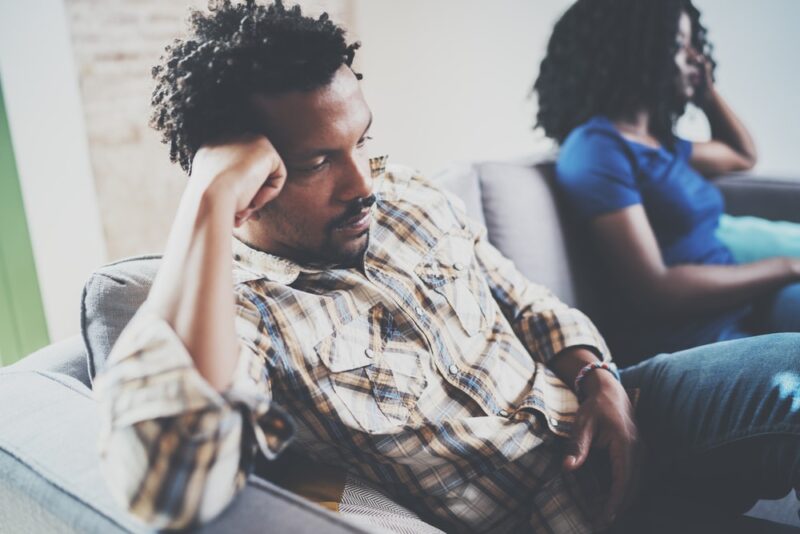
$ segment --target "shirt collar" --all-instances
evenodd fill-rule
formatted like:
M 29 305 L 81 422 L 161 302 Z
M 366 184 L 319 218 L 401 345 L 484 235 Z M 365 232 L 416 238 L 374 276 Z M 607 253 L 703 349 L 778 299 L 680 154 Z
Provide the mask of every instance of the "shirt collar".
M 251 247 L 234 237 L 232 247 L 235 266 L 235 283 L 241 283 L 263 278 L 285 285 L 292 284 L 301 273 L 319 273 L 323 269 L 303 266 L 291 260 L 268 253 Z M 386 167 L 388 156 L 382 156 L 369 159 L 371 176 L 377 178 L 386 172 Z
M 234 260 L 237 271 L 234 282 L 240 283 L 263 278 L 285 285 L 289 285 L 295 281 L 301 272 L 307 270 L 291 260 L 270 254 L 251 247 L 234 237 L 232 247 Z

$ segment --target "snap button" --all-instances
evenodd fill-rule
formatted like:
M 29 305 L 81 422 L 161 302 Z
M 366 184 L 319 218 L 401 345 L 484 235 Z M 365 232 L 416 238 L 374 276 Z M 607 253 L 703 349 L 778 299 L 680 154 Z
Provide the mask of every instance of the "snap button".
M 448 369 L 449 373 L 454 375 L 458 373 L 458 368 L 455 364 L 451 364 Z
M 510 413 L 503 409 L 501 409 L 497 414 L 498 416 L 503 417 L 508 417 Z
M 371 358 L 369 359 L 374 358 L 374 351 L 370 349 L 366 349 L 365 352 L 366 357 Z
M 415 306 L 415 313 L 420 317 L 424 315 L 424 311 L 421 307 L 417 306 L 416 308 Z
M 555 418 L 550 418 L 550 424 L 554 427 L 560 426 L 559 425 L 559 421 Z
M 454 262 L 453 268 L 457 270 L 457 271 L 461 271 L 465 268 L 464 264 L 460 263 L 461 262 L 456 262 L 455 264 Z

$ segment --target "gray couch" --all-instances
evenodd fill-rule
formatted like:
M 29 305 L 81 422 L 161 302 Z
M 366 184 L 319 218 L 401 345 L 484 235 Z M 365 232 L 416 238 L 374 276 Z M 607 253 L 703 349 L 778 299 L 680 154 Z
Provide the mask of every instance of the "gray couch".
M 159 262 L 157 255 L 126 260 L 99 269 L 87 283 L 81 310 L 83 335 L 51 345 L 0 371 L 0 532 L 64 532 L 103 533 L 148 531 L 119 508 L 109 494 L 100 473 L 96 449 L 98 422 L 91 394 L 92 377 L 101 366 L 119 332 L 146 294 Z M 463 198 L 470 213 L 488 225 L 489 238 L 532 279 L 544 284 L 569 303 L 593 309 L 591 278 L 581 267 L 581 240 L 565 219 L 552 189 L 552 164 L 540 161 L 492 162 L 452 166 L 436 179 Z M 217 532 L 263 532 L 324 533 L 377 531 L 347 520 L 297 496 L 254 474 L 243 492 L 222 515 L 200 531 Z M 719 180 L 731 213 L 757 215 L 800 222 L 800 181 L 776 180 L 733 175 Z M 795 532 L 788 525 L 800 526 L 794 495 L 780 501 L 760 502 L 736 527 L 742 532 Z

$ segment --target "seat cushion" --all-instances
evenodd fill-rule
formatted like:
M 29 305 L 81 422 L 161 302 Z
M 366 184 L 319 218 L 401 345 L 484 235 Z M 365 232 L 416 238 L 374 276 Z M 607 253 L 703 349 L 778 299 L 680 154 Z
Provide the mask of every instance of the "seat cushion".
M 75 378 L 87 387 L 92 386 L 89 377 L 85 345 L 81 336 L 76 335 L 42 348 L 11 365 L 3 368 L 3 371 L 43 371 L 63 374 Z
M 109 491 L 100 468 L 97 444 L 100 427 L 96 404 L 89 389 L 77 380 L 61 374 L 3 369 L 0 373 L 0 471 L 0 532 L 74 532 L 103 534 L 120 532 L 149 533 L 154 532 L 139 523 L 118 504 Z M 245 489 L 222 514 L 204 527 L 193 532 L 234 532 L 246 534 L 270 531 L 299 534 L 332 533 L 364 533 L 368 530 L 255 476 L 251 476 Z
M 92 379 L 102 367 L 119 335 L 146 298 L 153 280 L 160 264 L 161 256 L 149 255 L 125 259 L 102 267 L 91 275 L 84 287 L 81 310 L 81 319 L 82 333 L 87 351 L 89 375 Z

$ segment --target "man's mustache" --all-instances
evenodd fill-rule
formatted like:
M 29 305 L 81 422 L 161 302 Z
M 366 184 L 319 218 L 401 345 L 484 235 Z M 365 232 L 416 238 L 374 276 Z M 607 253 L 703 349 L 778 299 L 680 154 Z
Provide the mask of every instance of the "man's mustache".
M 342 226 L 350 219 L 356 216 L 365 209 L 369 208 L 375 203 L 377 199 L 375 194 L 368 195 L 370 196 L 360 198 L 355 200 L 348 205 L 343 215 L 334 220 L 331 226 L 336 227 Z

